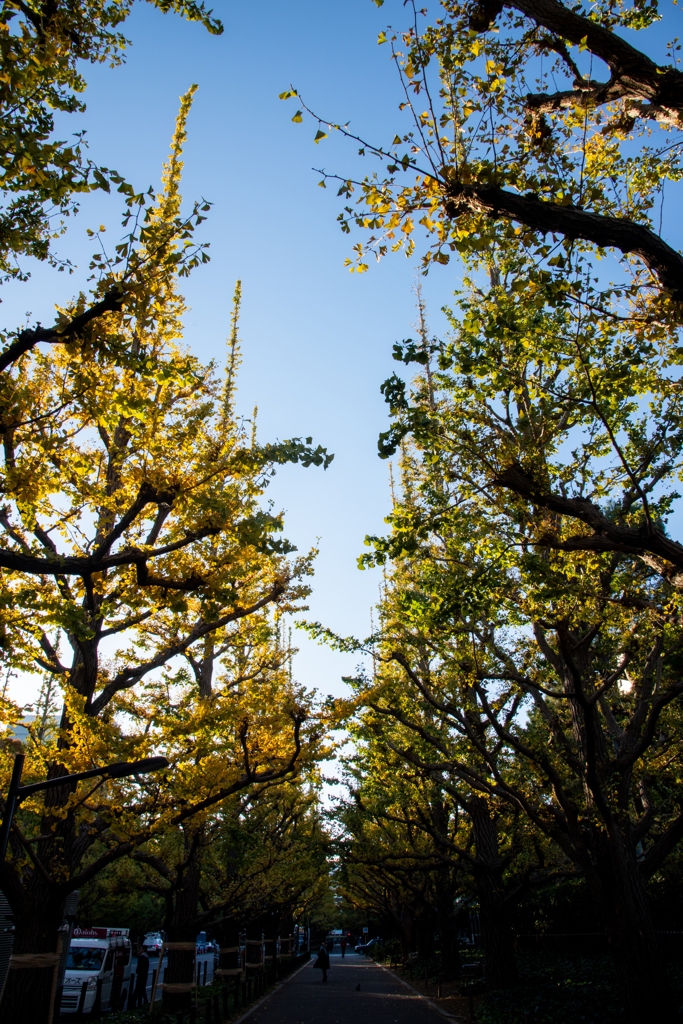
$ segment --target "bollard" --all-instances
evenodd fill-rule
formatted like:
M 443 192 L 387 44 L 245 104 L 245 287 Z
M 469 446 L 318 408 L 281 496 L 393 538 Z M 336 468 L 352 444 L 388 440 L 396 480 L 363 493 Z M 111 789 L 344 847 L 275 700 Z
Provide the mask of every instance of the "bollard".
M 90 1015 L 94 1018 L 101 1016 L 101 999 L 103 979 L 98 977 L 96 984 L 96 990 L 94 1004 Z
M 87 990 L 87 980 L 82 984 L 77 1011 L 77 1017 L 82 1017 L 84 1010 L 84 1006 Z
M 210 997 L 205 1004 L 205 1024 L 212 1024 L 212 1003 Z
M 470 1020 L 474 1021 L 474 1011 L 473 998 L 473 994 L 468 992 L 469 1004 L 469 1014 Z
M 213 1006 L 214 1014 L 217 1024 L 220 1024 L 221 1017 L 220 1012 L 220 1007 L 219 996 L 216 992 L 213 997 Z M 224 1003 L 225 1011 L 224 1016 L 228 1016 L 227 1005 L 227 1001 L 224 995 Z M 224 989 L 224 993 L 228 992 L 226 987 L 226 989 Z
M 228 998 L 228 988 L 226 984 L 223 989 L 223 1008 L 224 1016 L 228 1017 L 228 1009 L 229 1005 Z M 235 982 L 235 987 L 234 992 L 235 996 L 234 1003 L 234 1007 L 237 1008 L 239 1001 L 238 995 L 239 989 L 239 977 L 236 977 Z

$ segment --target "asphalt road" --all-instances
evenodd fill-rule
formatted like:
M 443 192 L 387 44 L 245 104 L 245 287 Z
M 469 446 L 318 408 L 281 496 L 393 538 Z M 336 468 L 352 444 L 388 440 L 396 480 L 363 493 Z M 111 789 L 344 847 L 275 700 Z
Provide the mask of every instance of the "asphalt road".
M 245 1024 L 353 1024 L 444 1024 L 443 1016 L 363 955 L 348 952 L 343 960 L 340 954 L 331 954 L 327 983 L 322 983 L 322 972 L 312 966 L 315 959 L 248 1016 Z

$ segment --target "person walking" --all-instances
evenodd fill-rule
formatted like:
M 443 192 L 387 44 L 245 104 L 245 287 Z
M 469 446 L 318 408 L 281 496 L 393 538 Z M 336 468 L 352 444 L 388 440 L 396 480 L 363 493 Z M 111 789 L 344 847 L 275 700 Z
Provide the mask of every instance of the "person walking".
M 322 969 L 323 975 L 323 982 L 327 982 L 327 972 L 330 967 L 330 961 L 328 952 L 325 943 L 321 942 L 317 958 L 314 964 L 314 969 Z
M 133 1003 L 133 1008 L 147 1005 L 148 1001 L 146 992 L 150 961 L 147 951 L 143 945 L 138 956 L 136 970 L 136 976 Z
M 342 960 L 345 956 L 345 952 L 347 945 L 347 939 L 345 935 L 343 935 L 340 941 L 341 954 Z

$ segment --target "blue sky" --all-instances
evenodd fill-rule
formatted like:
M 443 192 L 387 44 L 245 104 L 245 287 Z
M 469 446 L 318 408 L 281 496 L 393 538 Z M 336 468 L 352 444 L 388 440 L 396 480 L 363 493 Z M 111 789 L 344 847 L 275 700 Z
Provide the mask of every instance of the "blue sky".
M 211 242 L 211 264 L 195 273 L 184 290 L 192 310 L 186 318 L 186 340 L 202 359 L 223 359 L 235 279 L 243 279 L 242 364 L 237 405 L 245 416 L 258 406 L 261 440 L 311 435 L 336 455 L 329 471 L 288 467 L 279 472 L 269 490 L 276 507 L 286 509 L 286 534 L 304 551 L 319 540 L 320 550 L 309 615 L 343 634 L 367 635 L 380 574 L 355 568 L 365 534 L 380 531 L 389 506 L 388 465 L 376 456 L 376 441 L 388 418 L 378 386 L 397 367 L 390 357 L 393 341 L 414 335 L 416 264 L 399 255 L 387 258 L 364 275 L 350 274 L 343 264 L 355 239 L 341 233 L 335 219 L 342 206 L 333 188 L 321 189 L 312 165 L 343 174 L 371 168 L 359 163 L 354 146 L 337 136 L 314 146 L 315 126 L 290 122 L 296 107 L 277 98 L 292 83 L 322 116 L 344 123 L 374 141 L 388 141 L 406 124 L 397 109 L 401 96 L 387 47 L 377 47 L 377 35 L 390 22 L 400 26 L 405 15 L 401 0 L 390 0 L 379 10 L 371 1 L 261 0 L 247 4 L 217 3 L 215 10 L 226 26 L 221 38 L 140 3 L 124 29 L 132 42 L 124 68 L 87 68 L 87 115 L 60 121 L 62 135 L 86 127 L 93 160 L 121 171 L 136 187 L 158 186 L 182 93 L 193 83 L 200 85 L 189 120 L 183 191 L 187 200 L 204 197 L 214 204 L 203 236 Z M 27 320 L 50 323 L 54 306 L 86 287 L 89 246 L 85 229 L 105 223 L 113 246 L 119 222 L 119 197 L 89 196 L 58 248 L 77 265 L 72 277 L 38 266 L 29 284 L 3 287 L 3 323 L 11 328 Z M 341 693 L 340 677 L 354 669 L 356 658 L 333 653 L 296 634 L 301 650 L 295 670 L 299 680 L 326 693 Z M 456 262 L 422 279 L 432 332 L 443 333 L 446 320 L 439 311 L 459 282 Z M 675 34 L 669 21 L 649 37 L 657 59 L 665 60 L 664 42 Z M 32 695 L 15 684 L 13 693 L 22 700 Z

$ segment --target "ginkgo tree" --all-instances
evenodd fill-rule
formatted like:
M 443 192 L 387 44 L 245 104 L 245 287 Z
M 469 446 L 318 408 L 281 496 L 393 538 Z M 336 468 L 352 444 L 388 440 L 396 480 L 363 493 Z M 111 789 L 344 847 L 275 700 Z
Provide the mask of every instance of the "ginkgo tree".
M 682 73 L 675 39 L 667 48 L 655 34 L 658 5 L 605 1 L 586 10 L 553 0 L 468 3 L 444 0 L 435 19 L 409 5 L 414 18 L 405 32 L 383 32 L 401 77 L 403 116 L 411 120 L 384 143 L 360 139 L 362 150 L 381 159 L 382 169 L 358 181 L 341 174 L 340 192 L 351 202 L 341 215 L 342 228 L 364 230 L 355 267 L 366 270 L 368 252 L 381 257 L 393 247 L 412 255 L 424 241 L 424 270 L 460 257 L 464 281 L 449 315 L 453 337 L 442 345 L 418 338 L 395 347 L 398 360 L 427 365 L 429 371 L 411 396 L 398 374 L 383 385 L 396 420 L 380 441 L 380 454 L 390 456 L 402 442 L 417 445 L 415 498 L 393 511 L 391 536 L 376 541 L 376 558 L 419 560 L 419 579 L 402 592 L 404 624 L 415 624 L 434 652 L 446 699 L 417 671 L 415 652 L 406 658 L 406 687 L 434 700 L 455 729 L 475 743 L 478 715 L 486 722 L 486 773 L 474 773 L 484 792 L 509 795 L 585 874 L 609 933 L 627 1020 L 643 1020 L 657 1002 L 665 1020 L 674 1016 L 647 898 L 647 886 L 681 838 L 683 826 L 677 797 L 680 681 L 680 596 L 683 547 L 670 533 L 681 470 L 680 345 L 683 259 L 670 240 L 670 210 L 680 182 Z M 498 743 L 515 752 L 532 772 L 523 786 L 497 767 L 492 752 Z M 623 37 L 624 27 L 644 33 L 641 48 Z M 320 131 L 337 130 L 352 138 L 349 126 L 320 121 Z M 518 719 L 526 703 L 533 712 L 525 735 Z M 443 752 L 454 773 L 473 770 Z M 662 7 L 672 38 L 675 11 Z
M 127 732 L 120 718 L 134 713 L 125 703 L 139 683 L 170 666 L 180 656 L 203 652 L 208 638 L 270 606 L 293 607 L 306 595 L 312 555 L 291 559 L 288 542 L 278 538 L 283 519 L 261 505 L 261 495 L 275 466 L 286 461 L 328 466 L 331 456 L 299 439 L 265 446 L 234 417 L 232 372 L 223 380 L 181 345 L 184 304 L 176 280 L 203 258 L 192 234 L 202 212 L 180 213 L 181 153 L 192 90 L 184 99 L 160 197 L 138 209 L 129 237 L 103 265 L 92 302 L 83 297 L 62 309 L 54 329 L 19 333 L 8 339 L 0 384 L 4 450 L 1 560 L 2 652 L 7 664 L 27 672 L 40 667 L 58 678 L 65 698 L 58 738 L 33 746 L 27 764 L 27 778 L 53 778 L 107 761 L 135 759 L 139 751 L 164 747 L 164 737 L 153 729 Z M 208 794 L 176 798 L 168 781 L 108 785 L 104 804 L 91 800 L 88 789 L 67 784 L 25 804 L 12 832 L 10 860 L 1 868 L 0 884 L 16 914 L 15 963 L 35 954 L 53 955 L 64 897 L 106 865 L 143 844 L 156 828 L 173 827 L 246 786 L 291 772 L 306 742 L 302 734 L 307 714 L 293 699 L 276 757 L 249 754 L 249 723 L 237 726 L 229 714 L 224 727 L 242 757 L 209 771 Z M 2 1015 L 46 1013 L 53 971 L 27 966 L 10 972 L 3 996 Z M 4 708 L 8 728 L 18 720 L 20 709 Z M 3 784 L 9 780 L 10 751 L 3 752 Z M 107 847 L 97 858 L 86 860 L 95 841 Z M 206 701 L 207 725 L 213 705 Z
M 372 682 L 361 675 L 352 682 L 365 705 L 349 728 L 356 747 L 347 761 L 351 798 L 338 811 L 345 827 L 344 862 L 351 871 L 351 885 L 357 892 L 383 893 L 386 915 L 394 919 L 406 955 L 415 948 L 422 957 L 431 957 L 434 932 L 438 933 L 441 969 L 450 974 L 458 967 L 455 916 L 466 904 L 476 904 L 485 954 L 487 986 L 494 990 L 517 984 L 514 920 L 519 901 L 533 888 L 551 879 L 576 873 L 572 865 L 512 803 L 476 783 L 477 770 L 488 775 L 489 767 L 468 735 L 454 727 L 438 705 L 447 699 L 430 635 L 420 650 L 421 632 L 406 622 L 402 600 L 407 586 L 415 597 L 416 578 L 403 566 L 392 580 L 381 606 L 383 645 L 375 645 L 376 675 Z M 503 745 L 489 754 L 499 770 L 512 766 L 515 758 Z M 472 777 L 452 771 L 452 762 L 471 766 Z M 486 723 L 482 718 L 472 726 L 479 738 L 485 735 Z M 434 699 L 423 698 L 421 683 Z
M 328 884 L 327 856 L 329 843 L 323 825 L 317 792 L 320 782 L 314 760 L 324 756 L 324 747 L 311 745 L 309 757 L 304 753 L 297 763 L 297 776 L 255 785 L 222 802 L 217 810 L 205 814 L 201 831 L 193 821 L 189 830 L 161 833 L 133 858 L 146 872 L 137 882 L 140 889 L 161 895 L 166 907 L 164 927 L 170 940 L 175 940 L 179 908 L 183 903 L 187 924 L 185 941 L 192 942 L 200 929 L 221 937 L 221 946 L 228 949 L 223 965 L 228 970 L 236 963 L 231 953 L 245 928 L 267 932 L 267 939 L 290 936 L 293 919 L 298 920 L 323 895 Z M 183 994 L 164 989 L 164 1004 L 174 1008 L 182 1004 Z M 188 1001 L 193 964 L 191 959 L 183 980 L 188 986 L 183 998 Z M 273 735 L 271 755 L 286 736 L 286 728 Z M 171 978 L 170 957 L 165 979 Z M 265 709 L 261 700 L 258 710 L 262 715 Z
M 462 318 L 453 318 L 453 339 L 440 348 L 440 367 L 420 376 L 411 392 L 397 377 L 386 383 L 397 425 L 382 442 L 385 455 L 402 441 L 411 463 L 409 491 L 390 516 L 391 535 L 372 539 L 376 551 L 365 560 L 392 563 L 393 616 L 384 641 L 388 657 L 402 667 L 406 697 L 367 693 L 369 703 L 431 744 L 433 757 L 404 753 L 408 761 L 446 776 L 490 800 L 505 800 L 582 872 L 608 933 L 627 1021 L 642 1019 L 648 1001 L 658 999 L 663 1019 L 674 1018 L 648 898 L 648 886 L 683 836 L 683 823 L 677 791 L 681 768 L 680 655 L 683 645 L 678 581 L 630 546 L 606 545 L 576 531 L 575 517 L 549 513 L 542 503 L 497 486 L 495 474 L 518 444 L 535 451 L 534 475 L 577 490 L 576 505 L 599 494 L 614 524 L 647 533 L 638 489 L 619 484 L 623 464 L 610 457 L 615 436 L 583 413 L 580 390 L 589 387 L 579 358 L 558 369 L 545 347 L 557 352 L 565 339 L 561 319 L 531 310 L 499 332 L 476 329 L 493 313 L 506 310 L 506 293 L 496 279 L 485 294 L 464 296 Z M 624 461 L 640 465 L 648 512 L 661 531 L 672 506 L 674 469 L 665 456 L 671 405 L 643 409 L 628 394 L 608 405 L 605 387 L 598 409 L 611 411 L 608 423 L 618 423 Z M 665 441 L 660 463 L 642 456 L 657 435 Z M 469 757 L 439 732 L 444 726 L 473 749 Z M 428 358 L 424 344 L 401 350 L 408 360 Z M 410 702 L 428 707 L 436 725 L 420 720 Z M 562 391 L 567 416 L 559 416 L 556 395 Z M 538 345 L 522 343 L 531 333 Z
M 10 1 L 0 4 L 0 207 L 0 277 L 26 277 L 28 257 L 49 261 L 64 270 L 65 263 L 54 250 L 52 242 L 64 229 L 65 218 L 77 212 L 80 199 L 91 190 L 130 189 L 120 174 L 103 167 L 88 156 L 86 135 L 77 129 L 68 139 L 60 138 L 55 127 L 55 111 L 60 114 L 81 113 L 86 109 L 82 96 L 87 85 L 82 71 L 87 64 L 121 65 L 130 42 L 120 30 L 132 10 L 132 4 L 97 0 L 74 3 L 33 0 Z M 163 13 L 174 11 L 189 21 L 201 22 L 210 33 L 221 34 L 224 28 L 200 0 L 150 0 Z M 68 119 L 59 128 L 63 132 Z
M 437 780 L 422 778 L 385 744 L 373 712 L 367 710 L 349 728 L 354 740 L 354 752 L 345 762 L 348 797 L 338 802 L 334 812 L 339 830 L 337 841 L 339 852 L 338 884 L 346 902 L 362 911 L 376 914 L 398 939 L 404 959 L 416 951 L 421 959 L 429 960 L 438 948 L 441 969 L 447 977 L 457 969 L 459 961 L 455 924 L 458 900 L 470 895 L 466 876 L 451 855 L 453 837 L 459 826 L 458 812 Z
M 496 485 L 544 505 L 551 514 L 567 515 L 588 526 L 593 549 L 634 548 L 671 576 L 683 569 L 683 549 L 658 528 L 641 493 L 638 461 L 632 466 L 619 449 L 619 427 L 603 404 L 627 395 L 653 396 L 654 403 L 673 401 L 680 349 L 683 257 L 668 240 L 670 219 L 666 215 L 681 179 L 683 81 L 677 40 L 645 39 L 641 50 L 619 34 L 622 27 L 652 35 L 660 18 L 673 36 L 676 11 L 637 0 L 630 4 L 607 0 L 585 12 L 556 0 L 482 3 L 445 0 L 432 24 L 410 3 L 411 24 L 403 31 L 381 33 L 379 43 L 389 45 L 402 85 L 402 116 L 412 123 L 383 144 L 353 135 L 348 125 L 316 118 L 323 134 L 335 130 L 361 143 L 361 152 L 380 158 L 383 168 L 361 179 L 326 174 L 322 183 L 340 177 L 340 194 L 358 201 L 339 214 L 342 227 L 370 232 L 357 246 L 356 270 L 367 270 L 367 256 L 402 250 L 411 257 L 423 243 L 423 270 L 459 257 L 467 279 L 494 274 L 505 292 L 504 308 L 487 303 L 484 330 L 505 336 L 508 324 L 526 323 L 528 310 L 556 311 L 543 342 L 549 361 L 579 360 L 586 389 L 582 413 L 611 434 L 616 475 L 646 516 L 646 537 L 634 525 L 617 524 L 594 499 L 580 501 L 533 474 L 536 452 L 512 450 L 493 476 Z M 674 421 L 663 439 L 658 432 L 648 439 L 647 465 L 663 456 Z M 537 329 L 520 339 L 528 347 L 537 344 L 542 332 Z M 302 110 L 311 111 L 294 89 L 281 96 L 296 96 Z M 552 399 L 562 404 L 560 377 Z M 554 337 L 561 338 L 562 352 L 555 350 Z M 659 49 L 659 62 L 645 54 Z
M 118 715 L 135 724 L 137 736 L 154 736 L 174 765 L 173 783 L 166 799 L 174 806 L 176 828 L 160 823 L 152 839 L 135 849 L 134 860 L 149 867 L 156 880 L 148 878 L 146 886 L 163 894 L 166 906 L 165 929 L 170 943 L 192 943 L 202 926 L 231 917 L 243 923 L 275 909 L 287 884 L 270 859 L 263 831 L 259 855 L 239 871 L 230 850 L 230 837 L 234 832 L 239 855 L 244 852 L 252 822 L 265 814 L 276 822 L 284 807 L 298 808 L 295 819 L 316 799 L 302 791 L 316 783 L 318 762 L 329 756 L 325 717 L 312 695 L 290 678 L 290 653 L 281 646 L 276 616 L 282 607 L 275 614 L 266 609 L 244 618 L 216 636 L 216 660 L 208 687 L 205 659 L 202 673 L 168 672 L 120 703 Z M 172 1010 L 191 1005 L 194 958 L 187 950 L 170 948 L 164 982 L 163 1005 Z M 130 828 L 139 833 L 139 823 L 132 817 Z M 292 844 L 305 837 L 297 833 L 291 839 Z M 308 875 L 304 885 L 314 885 Z M 193 814 L 182 814 L 190 806 Z

